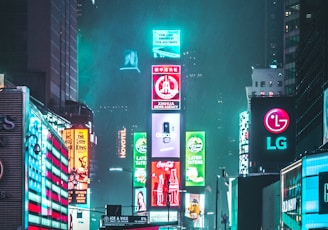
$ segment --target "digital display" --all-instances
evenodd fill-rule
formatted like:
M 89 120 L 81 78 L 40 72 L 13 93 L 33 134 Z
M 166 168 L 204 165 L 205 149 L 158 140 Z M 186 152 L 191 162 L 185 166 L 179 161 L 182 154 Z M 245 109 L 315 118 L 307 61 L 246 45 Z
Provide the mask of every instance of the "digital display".
M 143 212 L 147 211 L 147 197 L 146 188 L 137 188 L 133 191 L 135 191 L 135 200 L 134 205 L 136 213 L 137 212 Z
M 181 65 L 153 65 L 152 68 L 152 110 L 180 110 L 181 98 L 181 80 L 180 82 L 181 74 Z
M 328 215 L 326 211 L 327 205 L 327 190 L 325 184 L 327 183 L 326 178 L 328 170 L 328 157 L 327 153 L 322 153 L 303 157 L 302 166 L 302 214 L 302 228 L 307 229 L 323 229 L 328 226 Z
M 254 167 L 258 167 L 251 169 L 257 172 L 261 168 L 267 172 L 276 172 L 287 165 L 295 159 L 295 147 L 296 143 L 295 136 L 295 101 L 293 97 L 253 97 L 251 100 L 251 123 L 249 139 L 250 140 L 249 153 L 249 159 Z
M 180 202 L 180 195 L 179 191 L 180 187 L 180 162 L 176 161 L 153 161 L 151 168 L 152 172 L 151 185 L 151 207 L 167 207 L 168 204 L 173 207 L 179 206 Z
M 147 134 L 144 132 L 135 132 L 134 135 L 134 162 L 133 160 L 134 168 L 134 187 L 144 187 L 146 186 L 147 174 Z
M 281 171 L 281 210 L 282 220 L 286 224 L 291 228 L 300 228 L 301 224 L 302 208 L 302 165 L 300 160 L 291 165 Z
M 201 131 L 199 132 L 186 132 L 186 181 L 185 179 L 186 186 L 204 186 L 205 184 L 205 132 Z
M 180 114 L 176 113 L 153 113 L 152 116 L 152 158 L 180 158 Z
M 204 228 L 204 222 L 205 196 L 204 194 L 200 194 L 186 193 L 185 196 L 185 206 L 186 204 L 185 211 L 185 216 L 188 218 L 192 219 L 194 229 L 195 228 Z
M 249 164 L 248 158 L 249 150 L 249 127 L 250 119 L 249 112 L 247 111 L 243 111 L 245 112 L 240 113 L 239 118 L 239 174 L 243 175 L 248 174 L 249 170 L 248 166 Z
M 69 195 L 69 204 L 86 204 L 87 200 L 87 191 L 89 183 L 89 129 L 67 129 L 63 131 L 63 139 L 65 143 L 69 150 L 69 181 L 68 185 Z
M 180 30 L 153 30 L 153 46 L 152 50 L 153 52 L 154 58 L 174 58 L 172 59 L 180 58 Z

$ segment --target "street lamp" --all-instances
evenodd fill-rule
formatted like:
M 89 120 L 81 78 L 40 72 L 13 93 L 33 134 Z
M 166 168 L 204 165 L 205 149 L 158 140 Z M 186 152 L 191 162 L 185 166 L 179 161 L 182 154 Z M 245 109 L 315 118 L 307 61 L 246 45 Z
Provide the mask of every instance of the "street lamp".
M 131 215 L 133 216 L 134 211 L 133 210 L 134 207 L 133 202 L 134 195 L 133 182 L 133 172 L 130 170 L 119 167 L 112 167 L 108 169 L 111 172 L 126 172 L 131 174 Z

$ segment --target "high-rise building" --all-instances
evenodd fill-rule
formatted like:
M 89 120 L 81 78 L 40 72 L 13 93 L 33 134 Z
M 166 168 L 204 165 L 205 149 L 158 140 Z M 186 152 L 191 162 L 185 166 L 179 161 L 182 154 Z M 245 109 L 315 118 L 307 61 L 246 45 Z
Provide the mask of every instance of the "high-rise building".
M 77 5 L 76 0 L 60 0 L 52 1 L 36 0 L 32 1 L 24 0 L 0 1 L 0 27 L 2 31 L 7 31 L 0 38 L 0 72 L 5 74 L 6 78 L 17 85 L 27 85 L 30 89 L 32 95 L 54 111 L 58 112 L 65 104 L 66 99 L 76 101 L 78 96 L 77 83 L 77 51 L 76 47 L 77 43 Z
M 325 138 L 327 136 L 324 132 L 326 129 L 326 111 L 327 109 L 325 95 L 327 95 L 327 90 L 328 78 L 327 74 L 328 62 L 328 39 L 327 35 L 328 25 L 328 17 L 327 13 L 328 7 L 328 2 L 323 0 L 318 0 L 314 1 L 308 0 L 300 0 L 300 12 L 299 19 L 300 25 L 299 30 L 300 38 L 297 55 L 295 60 L 296 66 L 296 106 L 297 114 L 296 129 L 297 153 L 302 154 L 306 151 L 314 151 L 327 142 Z
M 278 68 L 282 68 L 283 58 L 283 4 L 283 0 L 265 0 L 265 21 L 264 25 L 265 47 L 265 67 Z
M 298 43 L 299 43 L 299 23 L 300 7 L 299 0 L 285 0 L 284 3 L 285 14 L 284 17 L 284 46 L 283 44 L 284 49 L 283 54 L 284 52 L 284 59 L 283 64 L 285 71 L 285 79 L 286 95 L 295 95 L 296 85 L 295 81 L 296 75 L 296 68 L 295 61 Z

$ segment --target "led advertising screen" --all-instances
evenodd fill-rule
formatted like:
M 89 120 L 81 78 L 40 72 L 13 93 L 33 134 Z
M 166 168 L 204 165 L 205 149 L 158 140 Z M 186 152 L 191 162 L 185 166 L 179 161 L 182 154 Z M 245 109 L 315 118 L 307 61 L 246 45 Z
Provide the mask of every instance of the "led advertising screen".
M 327 183 L 328 161 L 328 153 L 320 153 L 322 154 L 317 154 L 303 157 L 302 166 L 302 215 L 302 229 L 325 229 L 328 225 L 327 202 Z
M 205 132 L 201 131 L 197 132 L 186 132 L 186 176 L 185 180 L 186 186 L 204 186 L 205 184 Z
M 323 144 L 327 143 L 328 141 L 328 90 L 327 88 L 324 92 L 324 96 L 323 111 L 322 109 L 323 113 Z
M 152 68 L 152 110 L 180 110 L 181 98 L 181 65 L 153 65 Z
M 134 194 L 135 194 L 134 205 L 135 208 L 135 212 L 143 212 L 147 211 L 147 197 L 146 188 L 136 188 Z
M 86 204 L 88 184 L 89 184 L 89 133 L 88 129 L 66 129 L 63 133 L 63 139 L 66 145 L 69 150 L 69 180 L 68 184 L 69 196 L 69 200 L 70 204 Z
M 204 224 L 205 202 L 205 196 L 204 194 L 200 194 L 186 193 L 185 196 L 185 206 L 186 204 L 185 211 L 185 215 L 186 217 L 191 219 L 193 224 L 194 229 L 195 228 L 204 228 Z
M 281 218 L 284 223 L 285 227 L 288 227 L 292 229 L 297 229 L 301 227 L 302 203 L 302 166 L 301 161 L 299 161 L 285 168 L 281 172 Z
M 180 158 L 180 114 L 176 113 L 153 113 L 152 116 L 152 158 Z
M 172 59 L 180 58 L 180 30 L 153 30 L 153 46 L 152 51 L 153 49 L 154 58 L 174 58 Z
M 250 119 L 249 112 L 245 111 L 239 114 L 239 174 L 243 175 L 248 174 L 248 167 L 249 163 L 248 159 L 249 147 L 249 127 Z
M 249 141 L 249 159 L 255 172 L 279 172 L 284 167 L 294 160 L 295 156 L 295 110 L 295 101 L 293 97 L 253 97 L 251 100 L 251 123 Z
M 152 172 L 151 185 L 151 207 L 166 207 L 169 201 L 170 207 L 178 207 L 180 203 L 179 188 L 180 190 L 180 162 L 176 161 L 153 161 L 151 167 Z
M 134 149 L 133 153 L 134 159 L 133 163 L 134 165 L 134 187 L 144 187 L 146 186 L 147 174 L 147 136 L 146 132 L 135 132 L 134 135 Z

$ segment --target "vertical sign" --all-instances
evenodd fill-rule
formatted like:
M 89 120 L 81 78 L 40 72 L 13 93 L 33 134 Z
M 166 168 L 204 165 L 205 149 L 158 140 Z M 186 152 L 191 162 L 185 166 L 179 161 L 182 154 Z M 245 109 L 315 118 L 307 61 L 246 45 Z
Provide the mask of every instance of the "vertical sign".
M 186 186 L 204 186 L 205 184 L 205 132 L 186 132 Z
M 146 132 L 137 132 L 135 133 L 134 134 L 134 148 L 133 152 L 134 158 L 133 165 L 134 163 L 134 187 L 144 187 L 146 186 L 147 172 L 147 136 Z
M 156 161 L 152 163 L 152 174 L 151 189 L 152 193 L 151 200 L 151 205 L 154 207 L 166 207 L 168 203 L 171 206 L 179 206 L 180 202 L 179 192 L 180 184 L 180 162 L 176 161 Z
M 193 227 L 196 228 L 204 228 L 205 199 L 205 195 L 204 194 L 200 194 L 186 193 L 185 196 L 185 202 L 186 206 L 185 211 L 185 216 L 193 220 Z
M 88 129 L 68 129 L 63 131 L 63 138 L 67 147 L 69 151 L 69 180 L 68 184 L 69 196 L 69 202 L 75 204 L 86 204 L 87 192 L 89 181 L 89 172 L 88 168 L 89 156 L 89 134 Z
M 152 68 L 152 110 L 180 110 L 181 90 L 181 84 L 180 80 L 181 70 L 181 65 L 153 65 Z

